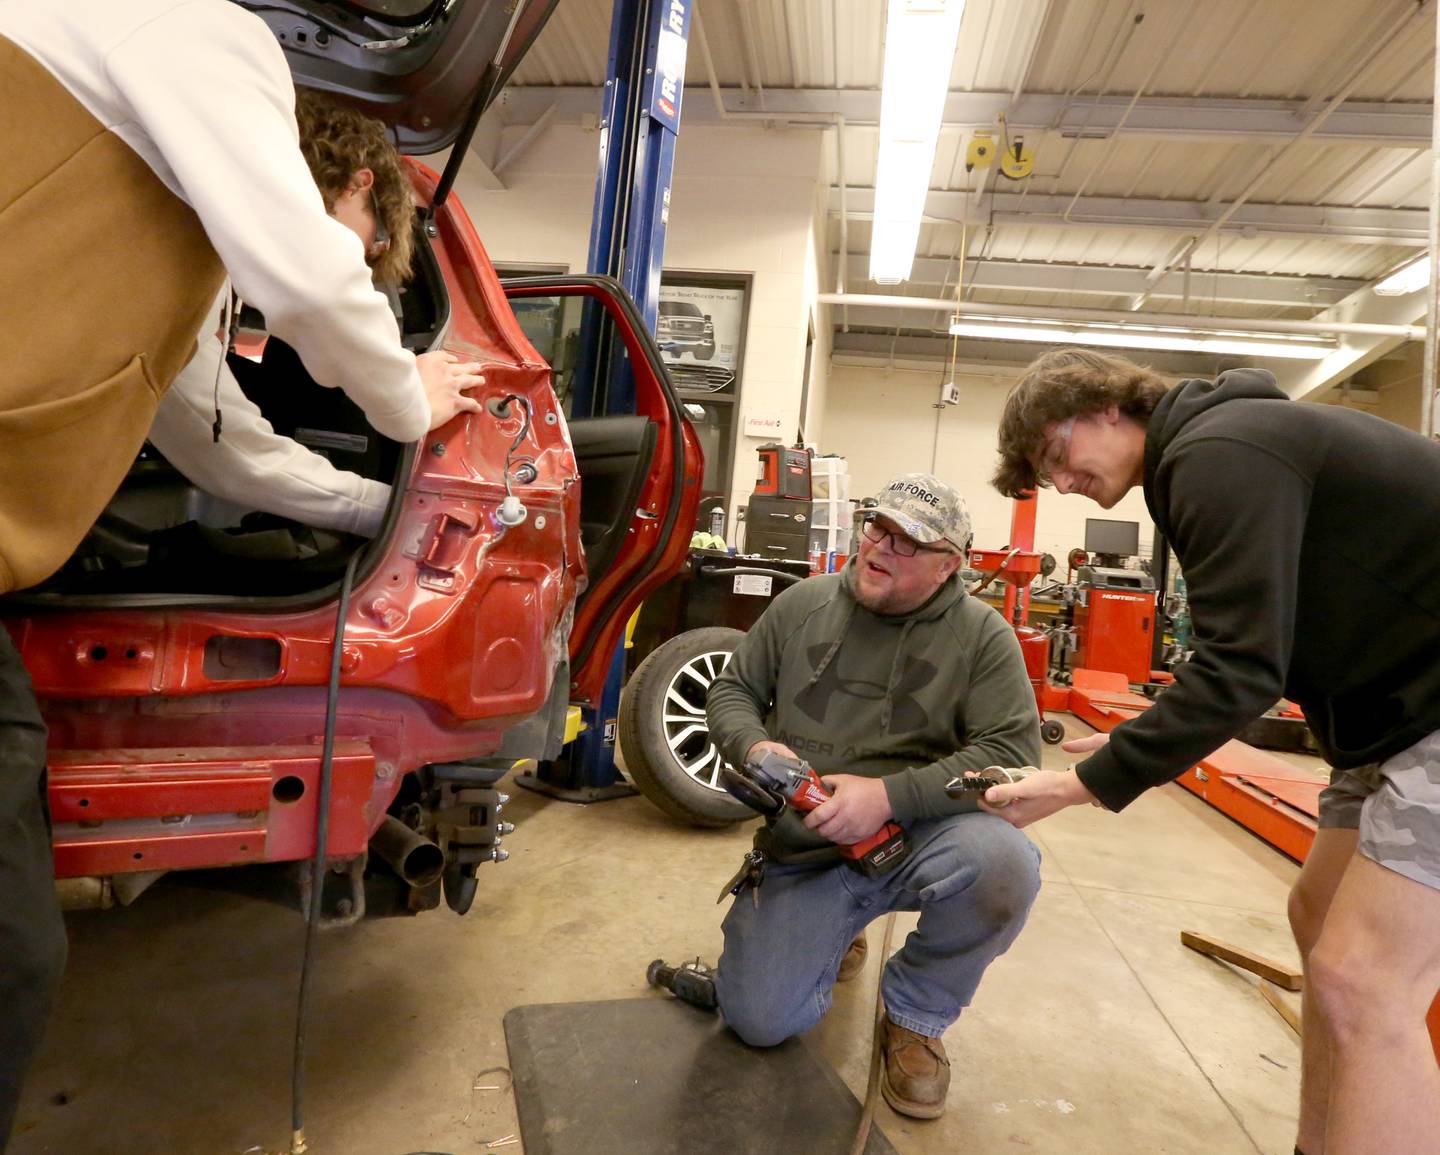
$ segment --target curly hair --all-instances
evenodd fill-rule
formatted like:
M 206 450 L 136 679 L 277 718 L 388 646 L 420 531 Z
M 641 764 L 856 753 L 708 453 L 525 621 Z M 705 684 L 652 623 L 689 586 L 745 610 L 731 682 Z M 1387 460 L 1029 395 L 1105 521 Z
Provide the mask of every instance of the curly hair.
M 360 169 L 369 169 L 374 176 L 373 189 L 376 204 L 391 238 L 388 250 L 375 261 L 375 280 L 380 283 L 400 284 L 410 278 L 413 261 L 415 208 L 409 180 L 383 123 L 356 110 L 332 102 L 308 90 L 298 88 L 296 113 L 300 136 L 300 148 L 323 197 L 327 212 L 334 212 L 336 199 L 345 192 Z
M 1142 426 L 1146 425 L 1157 404 L 1170 387 L 1154 371 L 1122 358 L 1072 346 L 1045 353 L 1030 364 L 1008 395 L 999 425 L 999 462 L 990 483 L 1007 497 L 1024 498 L 1037 487 L 1048 484 L 1033 465 L 1044 445 L 1046 426 L 1069 418 L 1103 411 L 1112 405 Z

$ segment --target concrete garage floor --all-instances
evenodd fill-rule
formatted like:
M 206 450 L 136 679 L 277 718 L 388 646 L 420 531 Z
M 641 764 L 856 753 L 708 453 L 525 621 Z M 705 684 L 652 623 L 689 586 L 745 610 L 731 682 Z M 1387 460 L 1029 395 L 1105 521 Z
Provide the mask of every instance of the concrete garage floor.
M 902 1119 L 881 1104 L 878 1121 L 902 1155 L 1045 1153 L 1289 1154 L 1293 1140 L 1298 1080 L 1298 1040 L 1246 977 L 1179 945 L 1180 929 L 1196 929 L 1280 960 L 1296 961 L 1283 910 L 1297 867 L 1179 787 L 1153 791 L 1120 817 L 1075 808 L 1032 830 L 1044 854 L 1042 894 L 1018 944 L 992 968 L 973 1005 L 946 1036 L 955 1076 L 946 1117 L 930 1123 Z M 519 1128 L 509 1092 L 470 1091 L 478 1072 L 507 1063 L 501 1016 L 517 1004 L 640 997 L 649 960 L 718 955 L 720 911 L 713 897 L 750 840 L 745 828 L 703 832 L 673 825 L 641 797 L 580 808 L 513 789 L 511 861 L 484 869 L 477 905 L 462 919 L 442 910 L 413 919 L 375 921 L 321 939 L 312 1023 L 308 1134 L 314 1155 L 403 1155 L 412 1151 L 472 1153 Z M 162 884 L 129 909 L 71 916 L 71 960 L 59 1004 L 18 1120 L 11 1153 L 226 1155 L 288 1150 L 290 1049 L 302 924 L 296 914 L 239 897 Z M 870 963 L 860 980 L 837 989 L 836 1005 L 807 1043 L 863 1095 L 881 923 L 874 925 Z M 1047 747 L 1046 765 L 1063 766 L 1066 755 Z M 900 916 L 896 942 L 915 919 Z M 1089 731 L 1070 718 L 1072 736 Z

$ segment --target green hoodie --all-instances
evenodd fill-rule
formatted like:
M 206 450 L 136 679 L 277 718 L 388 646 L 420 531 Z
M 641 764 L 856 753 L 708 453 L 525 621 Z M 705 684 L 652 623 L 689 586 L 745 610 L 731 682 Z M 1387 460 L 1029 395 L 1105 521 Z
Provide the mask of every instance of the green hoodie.
M 952 577 L 927 603 L 905 615 L 877 615 L 860 606 L 853 597 L 854 559 L 838 574 L 810 578 L 783 592 L 750 630 L 709 692 L 706 719 L 722 755 L 738 766 L 754 742 L 771 739 L 785 744 L 820 771 L 883 778 L 897 822 L 962 812 L 962 805 L 944 795 L 944 782 L 961 771 L 1039 763 L 1040 743 L 1036 702 L 1015 635 L 999 613 L 967 594 L 959 577 Z M 787 811 L 756 843 L 781 858 L 831 845 Z

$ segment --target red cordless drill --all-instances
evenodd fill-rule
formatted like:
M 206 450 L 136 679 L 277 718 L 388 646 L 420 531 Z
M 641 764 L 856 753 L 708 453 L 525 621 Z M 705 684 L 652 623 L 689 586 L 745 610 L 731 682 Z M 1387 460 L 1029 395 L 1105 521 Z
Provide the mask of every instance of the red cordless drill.
M 739 799 L 754 808 L 773 817 L 787 804 L 800 814 L 810 813 L 833 797 L 814 769 L 806 762 L 766 750 L 759 759 L 746 762 L 743 771 L 728 771 L 742 782 L 726 782 L 722 771 L 722 783 Z M 908 853 L 908 844 L 903 829 L 893 821 L 886 823 L 873 835 L 859 842 L 840 846 L 841 854 L 863 873 L 873 876 L 884 875 L 901 863 Z M 764 797 L 757 797 L 755 791 L 757 787 Z M 774 806 L 763 804 L 766 797 Z

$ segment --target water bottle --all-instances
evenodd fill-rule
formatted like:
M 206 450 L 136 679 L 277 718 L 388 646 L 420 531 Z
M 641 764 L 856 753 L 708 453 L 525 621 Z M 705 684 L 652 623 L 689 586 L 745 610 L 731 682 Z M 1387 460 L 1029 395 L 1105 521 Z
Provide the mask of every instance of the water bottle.
M 725 529 L 725 509 L 718 505 L 711 509 L 709 524 L 709 532 L 714 536 L 723 538 Z

